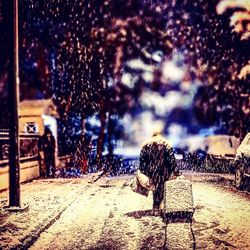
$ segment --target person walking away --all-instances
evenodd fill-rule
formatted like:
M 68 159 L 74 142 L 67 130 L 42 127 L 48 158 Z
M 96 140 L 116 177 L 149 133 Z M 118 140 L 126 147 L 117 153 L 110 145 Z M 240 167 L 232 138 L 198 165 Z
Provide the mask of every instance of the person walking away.
M 172 174 L 177 175 L 178 173 L 176 166 L 176 162 L 173 149 L 170 143 L 159 133 L 155 133 L 151 139 L 144 143 L 144 145 L 141 150 L 140 154 L 139 163 L 139 169 L 142 173 L 150 178 L 156 188 L 153 192 L 153 210 L 160 210 L 160 203 L 162 202 L 164 195 L 164 183 L 170 178 Z

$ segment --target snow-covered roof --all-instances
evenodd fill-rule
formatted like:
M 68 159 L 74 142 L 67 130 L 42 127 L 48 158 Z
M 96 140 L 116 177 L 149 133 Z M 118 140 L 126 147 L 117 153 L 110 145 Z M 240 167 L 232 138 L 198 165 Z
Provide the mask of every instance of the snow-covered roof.
M 205 145 L 208 146 L 208 150 L 207 152 L 208 154 L 217 155 L 221 155 L 223 156 L 227 154 L 235 155 L 236 153 L 237 148 L 238 148 L 240 143 L 239 139 L 234 136 L 224 135 L 214 135 L 206 138 L 205 139 Z
M 248 133 L 243 140 L 237 150 L 237 154 L 241 154 L 241 153 L 247 156 L 250 156 L 250 133 Z
M 51 99 L 44 99 L 40 100 L 25 100 L 21 102 L 20 103 L 19 108 L 20 106 L 20 114 L 21 116 L 34 115 L 34 116 L 41 115 L 48 115 L 56 117 L 58 117 L 58 115 L 57 110 L 55 105 Z

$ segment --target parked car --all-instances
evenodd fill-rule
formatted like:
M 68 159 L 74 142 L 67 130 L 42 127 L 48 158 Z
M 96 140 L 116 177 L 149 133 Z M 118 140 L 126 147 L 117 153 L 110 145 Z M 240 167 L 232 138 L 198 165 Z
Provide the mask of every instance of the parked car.
M 243 140 L 237 150 L 236 156 L 234 161 L 235 165 L 235 184 L 238 189 L 242 189 L 247 186 L 247 189 L 249 185 L 250 169 L 250 133 L 248 133 Z

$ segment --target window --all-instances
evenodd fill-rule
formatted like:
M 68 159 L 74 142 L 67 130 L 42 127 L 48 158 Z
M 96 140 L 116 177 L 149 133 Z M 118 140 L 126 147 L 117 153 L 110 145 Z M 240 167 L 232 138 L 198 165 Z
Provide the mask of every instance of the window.
M 38 124 L 35 122 L 27 122 L 26 124 L 25 131 L 26 133 L 31 134 L 37 134 L 38 132 Z

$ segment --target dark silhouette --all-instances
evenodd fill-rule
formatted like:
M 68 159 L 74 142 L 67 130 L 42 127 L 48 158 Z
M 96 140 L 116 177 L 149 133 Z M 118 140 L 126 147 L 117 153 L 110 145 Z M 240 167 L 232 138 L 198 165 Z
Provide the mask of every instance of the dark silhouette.
M 55 177 L 55 139 L 51 131 L 48 127 L 45 127 L 44 132 L 45 133 L 41 136 L 40 143 L 40 147 L 39 145 L 40 151 L 42 151 L 44 155 L 44 160 L 46 169 L 46 173 L 45 176 L 48 177 Z
M 176 162 L 173 149 L 169 143 L 157 132 L 150 140 L 144 144 L 140 154 L 140 161 L 139 170 L 144 174 L 150 178 L 153 183 L 155 187 L 155 191 L 153 191 L 153 209 L 160 209 L 160 204 L 163 199 L 164 191 L 164 183 L 171 177 L 172 173 L 177 174 L 176 167 Z

